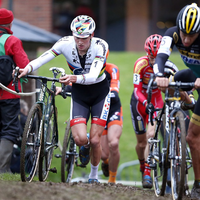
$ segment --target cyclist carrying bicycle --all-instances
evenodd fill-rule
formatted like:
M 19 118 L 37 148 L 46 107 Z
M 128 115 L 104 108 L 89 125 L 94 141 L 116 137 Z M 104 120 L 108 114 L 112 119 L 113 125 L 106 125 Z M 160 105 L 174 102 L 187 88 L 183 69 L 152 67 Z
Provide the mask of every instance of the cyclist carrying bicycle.
M 65 56 L 72 75 L 66 75 L 60 78 L 60 83 L 64 83 L 66 85 L 72 83 L 72 94 L 71 98 L 70 125 L 75 142 L 78 146 L 82 146 L 80 150 L 80 159 L 83 165 L 88 163 L 90 158 L 89 154 L 91 153 L 91 170 L 88 181 L 89 183 L 98 182 L 98 167 L 101 157 L 101 143 L 100 145 L 101 136 L 105 127 L 109 111 L 110 101 L 109 84 L 104 71 L 106 65 L 106 61 L 109 51 L 107 42 L 99 38 L 94 37 L 95 23 L 91 17 L 84 15 L 75 17 L 71 24 L 71 29 L 74 36 L 67 36 L 60 39 L 52 48 L 36 59 L 32 61 L 26 66 L 24 70 L 20 70 L 20 74 L 19 78 L 37 69 L 54 58 L 62 54 Z M 91 121 L 90 138 L 87 138 L 87 122 L 90 116 L 91 113 Z
M 145 51 L 147 52 L 147 56 L 144 56 L 140 58 L 135 62 L 133 72 L 133 83 L 134 89 L 131 98 L 130 106 L 133 126 L 136 134 L 137 142 L 136 146 L 136 150 L 140 164 L 140 170 L 142 173 L 142 182 L 143 188 L 152 188 L 151 170 L 149 166 L 146 161 L 148 156 L 149 151 L 148 142 L 147 144 L 148 139 L 154 136 L 154 129 L 155 123 L 153 127 L 148 121 L 148 114 L 146 113 L 147 105 L 147 95 L 146 91 L 148 82 L 151 74 L 153 74 L 153 65 L 155 61 L 160 44 L 161 44 L 162 36 L 157 34 L 153 34 L 148 37 L 145 42 L 144 47 Z M 162 97 L 161 92 L 156 86 L 153 89 L 151 102 L 155 108 L 159 108 L 163 107 L 163 101 Z M 164 65 L 166 70 L 166 76 L 169 76 L 170 70 L 172 74 L 179 70 L 171 61 L 167 60 Z M 157 113 L 155 111 L 153 118 L 156 118 Z M 148 129 L 145 128 L 148 123 Z
M 189 69 L 181 70 L 174 75 L 174 81 L 189 82 L 195 82 L 195 90 L 196 88 L 199 95 L 200 91 L 200 34 L 200 9 L 195 2 L 190 5 L 187 5 L 181 9 L 177 16 L 176 22 L 176 26 L 169 28 L 165 33 L 163 37 L 162 42 L 159 49 L 153 69 L 156 76 L 156 81 L 159 88 L 165 88 L 169 85 L 169 80 L 164 77 L 164 64 L 170 55 L 174 46 L 176 46 L 179 52 L 184 63 Z M 198 97 L 190 122 L 186 139 L 189 145 L 191 151 L 193 168 L 194 170 L 195 179 L 193 187 L 191 193 L 191 197 L 194 198 L 200 199 L 200 155 L 200 135 L 199 131 L 200 125 L 200 98 Z

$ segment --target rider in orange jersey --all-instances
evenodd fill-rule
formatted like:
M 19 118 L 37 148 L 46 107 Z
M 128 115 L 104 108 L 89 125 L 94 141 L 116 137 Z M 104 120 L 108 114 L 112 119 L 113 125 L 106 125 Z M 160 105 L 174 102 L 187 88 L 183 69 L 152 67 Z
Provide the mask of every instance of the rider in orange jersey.
M 122 127 L 123 123 L 122 118 L 122 109 L 120 100 L 119 95 L 119 88 L 120 84 L 119 79 L 120 75 L 118 67 L 115 65 L 107 62 L 105 70 L 106 76 L 110 84 L 111 98 L 111 104 L 106 126 L 103 133 L 101 139 L 102 153 L 101 160 L 102 158 L 102 163 L 101 167 L 102 167 L 103 174 L 107 177 L 109 176 L 109 178 L 108 182 L 111 183 L 115 183 L 116 181 L 117 170 L 120 158 L 119 145 L 119 140 L 122 133 Z

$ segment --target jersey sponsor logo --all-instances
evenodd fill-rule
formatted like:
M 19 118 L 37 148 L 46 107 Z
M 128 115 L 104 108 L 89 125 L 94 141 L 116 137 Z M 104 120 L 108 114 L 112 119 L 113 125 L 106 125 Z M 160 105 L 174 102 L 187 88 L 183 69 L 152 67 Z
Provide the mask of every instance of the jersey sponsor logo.
M 101 116 L 101 119 L 106 120 L 107 120 L 108 114 L 109 114 L 110 102 L 110 93 L 109 93 L 106 98 L 104 104 Z
M 195 53 L 186 51 L 187 50 L 180 50 L 179 48 L 179 52 L 182 53 L 180 54 L 190 58 L 197 59 L 199 60 L 200 58 L 200 54 Z
M 144 67 L 148 66 L 148 61 L 145 59 L 143 59 L 137 62 L 134 72 L 135 71 L 136 73 L 140 73 L 140 72 Z
M 141 120 L 141 116 L 137 116 L 137 120 Z
M 189 64 L 200 65 L 200 60 L 195 59 L 187 57 L 188 56 L 181 55 L 182 60 L 186 63 Z
M 69 40 L 69 36 L 64 36 L 66 37 L 63 37 L 56 42 L 58 43 L 62 41 L 68 41 Z
M 138 120 L 138 125 L 139 131 L 142 131 L 144 128 L 143 122 L 140 120 L 139 122 Z
M 174 42 L 177 43 L 179 38 L 177 33 L 175 32 L 174 31 L 173 36 Z
M 134 73 L 133 78 L 133 84 L 139 85 L 140 81 L 140 74 L 138 74 Z
M 116 112 L 110 117 L 110 121 L 112 121 L 117 120 L 120 116 L 120 112 Z
M 119 71 L 115 68 L 112 68 L 112 77 L 113 79 L 117 79 L 117 71 Z
M 103 48 L 103 54 L 105 57 L 106 52 L 106 48 L 104 43 L 100 40 L 97 40 L 96 43 L 97 45 L 101 45 Z

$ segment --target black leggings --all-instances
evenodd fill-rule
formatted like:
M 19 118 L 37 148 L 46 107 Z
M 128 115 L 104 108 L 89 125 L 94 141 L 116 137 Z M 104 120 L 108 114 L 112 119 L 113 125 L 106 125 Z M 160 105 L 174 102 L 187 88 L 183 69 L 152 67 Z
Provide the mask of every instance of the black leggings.
M 176 81 L 187 82 L 195 82 L 197 78 L 196 76 L 191 69 L 183 69 L 185 70 L 181 70 L 176 73 L 174 77 L 175 82 Z M 200 89 L 197 89 L 198 97 L 197 104 L 196 102 L 195 108 L 193 113 L 198 114 L 196 115 L 200 116 L 200 99 L 199 97 L 200 93 Z M 190 90 L 193 88 L 188 89 Z

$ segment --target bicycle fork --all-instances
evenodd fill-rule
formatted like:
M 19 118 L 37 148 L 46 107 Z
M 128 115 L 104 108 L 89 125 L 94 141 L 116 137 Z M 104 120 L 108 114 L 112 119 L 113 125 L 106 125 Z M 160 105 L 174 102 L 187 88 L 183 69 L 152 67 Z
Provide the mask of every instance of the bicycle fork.
M 149 139 L 148 140 L 148 141 L 150 149 L 149 155 L 147 159 L 147 163 L 148 163 L 151 169 L 156 169 L 157 165 L 156 166 L 156 162 L 159 163 L 160 159 L 159 153 L 160 151 L 160 140 L 151 138 Z M 155 162 L 151 161 L 154 160 L 155 160 Z

